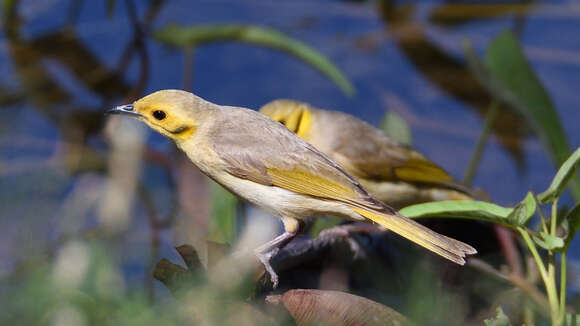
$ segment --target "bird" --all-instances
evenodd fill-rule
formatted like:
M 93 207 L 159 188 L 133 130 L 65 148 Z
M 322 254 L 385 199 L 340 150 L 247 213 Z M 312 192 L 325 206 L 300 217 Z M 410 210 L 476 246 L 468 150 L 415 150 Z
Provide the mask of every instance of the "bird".
M 397 209 L 420 203 L 441 200 L 471 200 L 474 196 L 474 192 L 454 179 L 442 168 L 414 149 L 392 139 L 381 130 L 349 114 L 337 111 L 318 109 L 304 102 L 284 99 L 272 101 L 262 106 L 259 112 L 282 124 L 331 158 L 359 181 L 362 186 L 378 199 Z
M 279 278 L 269 262 L 279 250 L 294 238 L 300 230 L 300 221 L 309 217 L 328 213 L 348 220 L 374 222 L 457 264 L 464 265 L 466 256 L 478 252 L 467 244 L 437 233 L 418 223 L 401 215 L 394 209 L 373 197 L 348 172 L 327 156 L 280 124 L 254 110 L 238 107 L 217 105 L 186 91 L 169 89 L 157 91 L 129 104 L 117 106 L 106 112 L 110 114 L 121 114 L 140 120 L 154 130 L 172 140 L 203 173 L 243 200 L 281 219 L 285 232 L 253 250 L 269 275 L 274 288 L 278 285 Z

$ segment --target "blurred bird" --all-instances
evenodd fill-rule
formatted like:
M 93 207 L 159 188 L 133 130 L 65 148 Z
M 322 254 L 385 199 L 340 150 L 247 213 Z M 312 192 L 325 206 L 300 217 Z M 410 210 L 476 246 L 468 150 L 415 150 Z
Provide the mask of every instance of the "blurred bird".
M 268 261 L 298 233 L 301 219 L 327 213 L 358 221 L 372 221 L 458 264 L 465 264 L 465 255 L 477 253 L 475 249 L 466 244 L 439 234 L 399 214 L 392 208 L 371 196 L 357 181 L 335 162 L 280 124 L 255 111 L 243 108 L 216 105 L 187 92 L 178 90 L 162 90 L 149 95 L 131 104 L 116 107 L 107 113 L 122 114 L 139 119 L 158 132 L 174 141 L 177 145 L 201 171 L 233 193 L 248 202 L 282 219 L 285 232 L 274 239 L 255 249 L 255 253 L 269 274 L 275 288 L 279 278 Z
M 335 161 L 358 180 L 365 189 L 378 199 L 398 209 L 416 203 L 441 200 L 457 200 L 472 199 L 469 189 L 457 182 L 445 171 L 420 153 L 407 146 L 395 141 L 380 130 L 352 116 L 342 112 L 317 109 L 306 103 L 290 100 L 275 100 L 263 106 L 260 112 L 279 122 Z

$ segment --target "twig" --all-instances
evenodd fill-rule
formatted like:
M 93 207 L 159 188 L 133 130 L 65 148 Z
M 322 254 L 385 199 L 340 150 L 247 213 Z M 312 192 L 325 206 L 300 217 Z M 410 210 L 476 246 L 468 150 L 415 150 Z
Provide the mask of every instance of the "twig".
M 473 258 L 468 261 L 469 266 L 481 271 L 500 280 L 510 283 L 520 289 L 526 294 L 541 308 L 541 312 L 546 316 L 549 316 L 549 310 L 548 308 L 549 302 L 545 295 L 538 290 L 535 286 L 520 276 L 513 273 L 507 274 L 502 273 L 486 262 L 480 259 Z

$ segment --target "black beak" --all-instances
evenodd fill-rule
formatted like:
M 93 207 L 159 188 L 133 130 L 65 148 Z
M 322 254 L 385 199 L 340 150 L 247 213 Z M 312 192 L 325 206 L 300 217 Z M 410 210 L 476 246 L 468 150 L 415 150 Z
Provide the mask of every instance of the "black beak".
M 134 111 L 134 109 L 133 104 L 128 104 L 124 105 L 121 105 L 111 109 L 105 112 L 105 114 L 117 114 L 128 115 L 134 117 L 139 117 L 142 115 L 141 114 Z

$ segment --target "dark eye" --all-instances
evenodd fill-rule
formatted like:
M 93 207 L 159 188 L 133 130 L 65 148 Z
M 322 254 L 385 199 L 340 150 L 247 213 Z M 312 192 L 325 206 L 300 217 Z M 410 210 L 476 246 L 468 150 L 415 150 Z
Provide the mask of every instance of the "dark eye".
M 158 120 L 162 120 L 166 117 L 166 113 L 165 112 L 160 110 L 157 110 L 152 113 L 152 114 L 154 118 Z
M 285 126 L 286 125 L 286 121 L 285 120 L 281 120 L 278 122 Z

